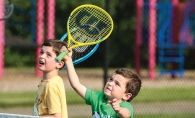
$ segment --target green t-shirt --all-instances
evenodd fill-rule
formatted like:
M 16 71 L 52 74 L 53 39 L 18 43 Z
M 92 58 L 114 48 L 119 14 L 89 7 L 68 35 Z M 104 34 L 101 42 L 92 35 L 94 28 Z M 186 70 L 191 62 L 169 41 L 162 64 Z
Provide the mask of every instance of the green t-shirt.
M 103 92 L 95 92 L 89 89 L 87 89 L 86 92 L 85 96 L 86 104 L 91 105 L 93 118 L 120 118 L 119 116 L 114 110 L 111 105 L 107 104 L 107 99 Z M 131 117 L 129 118 L 133 118 L 133 107 L 130 103 L 126 102 L 121 102 L 120 105 L 120 107 L 126 108 L 130 111 Z

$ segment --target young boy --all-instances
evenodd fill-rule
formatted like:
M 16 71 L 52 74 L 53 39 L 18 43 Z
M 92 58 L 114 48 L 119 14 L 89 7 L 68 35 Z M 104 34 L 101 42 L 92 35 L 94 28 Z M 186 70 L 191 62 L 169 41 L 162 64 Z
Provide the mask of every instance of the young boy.
M 60 53 L 60 48 L 61 50 L 62 46 L 66 46 L 66 43 L 58 40 L 48 40 L 43 43 L 42 48 L 40 52 L 40 54 L 38 58 L 38 67 L 43 73 L 43 77 L 38 87 L 38 89 L 35 102 L 34 104 L 34 108 L 33 115 L 38 116 L 50 117 L 59 118 L 68 118 L 67 107 L 66 101 L 65 90 L 64 84 L 62 79 L 58 74 L 59 70 L 63 68 L 64 64 L 64 63 L 63 59 L 61 62 L 57 63 L 55 60 L 56 56 Z
M 134 73 L 133 73 L 129 70 L 125 68 L 122 68 L 115 71 L 106 84 L 103 92 L 95 92 L 87 88 L 83 85 L 80 82 L 73 65 L 71 55 L 72 57 L 72 50 L 68 48 L 69 52 L 68 55 L 64 57 L 65 62 L 69 79 L 70 83 L 73 88 L 86 102 L 86 104 L 91 105 L 92 110 L 93 118 L 133 118 L 133 106 L 129 103 L 139 92 L 141 88 L 141 81 L 138 75 Z M 64 50 L 66 49 L 61 49 Z

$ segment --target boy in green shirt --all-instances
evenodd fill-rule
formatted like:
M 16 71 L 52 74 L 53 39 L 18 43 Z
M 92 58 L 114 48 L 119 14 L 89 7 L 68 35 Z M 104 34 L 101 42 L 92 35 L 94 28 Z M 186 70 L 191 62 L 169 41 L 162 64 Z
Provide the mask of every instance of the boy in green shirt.
M 125 68 L 122 68 L 115 71 L 106 84 L 103 92 L 94 92 L 94 91 L 87 88 L 83 85 L 80 82 L 74 67 L 71 56 L 72 56 L 72 49 L 67 49 L 69 50 L 69 52 L 64 58 L 67 70 L 68 77 L 71 85 L 76 92 L 86 101 L 86 104 L 91 105 L 93 118 L 133 118 L 133 106 L 129 103 L 139 92 L 141 88 L 141 82 L 140 78 L 136 74 Z M 64 48 L 63 46 L 62 51 L 66 50 L 65 46 Z

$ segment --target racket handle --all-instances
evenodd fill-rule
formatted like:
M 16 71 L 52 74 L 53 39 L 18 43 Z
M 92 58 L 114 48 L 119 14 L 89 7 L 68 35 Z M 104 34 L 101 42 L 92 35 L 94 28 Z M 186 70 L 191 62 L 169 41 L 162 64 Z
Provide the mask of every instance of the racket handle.
M 62 52 L 55 58 L 55 61 L 59 63 L 65 55 L 66 55 L 70 52 L 67 50 Z

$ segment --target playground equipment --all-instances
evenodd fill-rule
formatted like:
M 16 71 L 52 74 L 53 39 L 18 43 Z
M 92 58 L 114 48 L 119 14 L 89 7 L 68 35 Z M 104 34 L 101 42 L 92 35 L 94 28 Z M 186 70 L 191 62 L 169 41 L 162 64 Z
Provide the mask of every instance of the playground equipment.
M 149 57 L 148 68 L 148 74 L 150 79 L 154 79 L 155 77 L 156 55 L 156 49 L 158 52 L 158 57 L 159 75 L 161 76 L 165 74 L 169 74 L 173 77 L 177 75 L 183 77 L 184 73 L 184 45 L 183 41 L 179 40 L 179 30 L 181 27 L 177 24 L 182 24 L 180 19 L 178 19 L 179 14 L 178 13 L 179 0 L 166 1 L 146 0 L 138 0 L 136 1 L 137 9 L 137 29 L 136 40 L 136 51 L 135 55 L 136 59 L 136 71 L 139 75 L 140 73 L 140 64 L 141 60 L 139 51 L 141 47 L 144 43 L 148 45 L 148 53 Z
M 174 77 L 174 76 L 178 75 L 182 78 L 183 78 L 184 70 L 184 46 L 183 42 L 178 41 L 176 42 L 173 41 L 173 32 L 172 34 L 173 28 L 173 22 L 177 22 L 172 19 L 174 19 L 173 14 L 173 7 L 172 3 L 168 2 L 161 2 L 159 3 L 158 4 L 158 9 L 157 7 L 158 17 L 157 15 L 158 20 L 157 24 L 159 25 L 157 33 L 158 54 L 159 73 L 159 76 L 161 76 L 165 74 L 169 74 Z M 179 40 L 178 38 L 177 40 Z
M 156 46 L 156 36 L 155 38 L 156 30 L 156 10 L 154 9 L 156 6 L 156 0 L 151 0 L 146 4 L 149 6 L 147 10 L 149 11 L 145 12 L 144 8 L 145 4 L 144 0 L 137 0 L 136 3 L 136 16 L 137 20 L 136 25 L 136 33 L 135 50 L 135 66 L 136 72 L 140 75 L 141 75 L 140 71 L 141 65 L 141 45 L 143 45 L 143 40 L 144 42 L 143 35 L 144 34 L 146 38 L 147 36 L 148 48 L 149 46 L 148 52 L 149 56 L 148 69 L 149 78 L 153 79 L 154 77 L 155 79 L 155 68 L 156 62 L 155 64 Z M 144 33 L 143 30 L 143 26 L 147 26 L 147 33 Z M 147 19 L 144 20 L 145 16 L 147 16 Z M 146 24 L 142 23 L 145 21 Z

